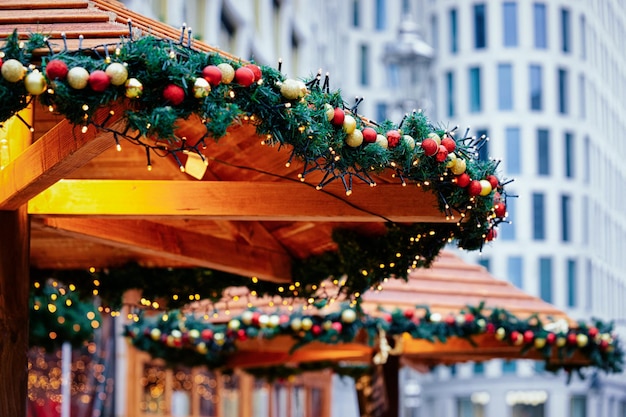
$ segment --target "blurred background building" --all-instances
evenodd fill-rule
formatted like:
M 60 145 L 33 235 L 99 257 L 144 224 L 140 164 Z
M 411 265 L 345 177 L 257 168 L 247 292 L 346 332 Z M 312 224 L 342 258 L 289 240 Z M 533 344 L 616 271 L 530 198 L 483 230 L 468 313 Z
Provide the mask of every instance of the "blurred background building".
M 520 198 L 508 198 L 509 225 L 501 226 L 496 244 L 486 246 L 481 254 L 466 254 L 467 258 L 485 266 L 493 275 L 511 282 L 568 312 L 572 317 L 614 319 L 622 336 L 626 331 L 626 194 L 622 191 L 626 173 L 621 157 L 626 154 L 626 142 L 620 138 L 626 128 L 626 65 L 621 43 L 626 37 L 626 6 L 624 0 L 475 0 L 153 0 L 125 0 L 127 6 L 143 14 L 180 27 L 184 21 L 196 37 L 244 59 L 275 67 L 282 58 L 282 71 L 291 77 L 309 77 L 319 70 L 330 73 L 331 87 L 341 89 L 345 97 L 365 97 L 358 112 L 376 120 L 390 119 L 399 122 L 404 112 L 421 107 L 433 122 L 439 122 L 491 138 L 481 150 L 481 157 L 501 159 L 502 179 L 516 179 L 508 188 Z M 552 375 L 531 362 L 492 361 L 437 368 L 427 375 L 404 369 L 404 416 L 455 417 L 626 417 L 626 375 L 610 378 L 598 374 L 567 384 L 565 374 Z

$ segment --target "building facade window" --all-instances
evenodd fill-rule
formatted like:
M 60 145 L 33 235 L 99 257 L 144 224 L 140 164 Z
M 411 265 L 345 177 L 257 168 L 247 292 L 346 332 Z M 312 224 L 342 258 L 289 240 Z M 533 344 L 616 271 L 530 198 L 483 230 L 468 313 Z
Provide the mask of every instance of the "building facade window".
M 375 28 L 378 30 L 382 30 L 386 29 L 387 18 L 386 17 L 386 0 L 375 0 Z
M 516 404 L 511 407 L 511 417 L 545 417 L 545 404 Z
M 471 397 L 462 397 L 457 399 L 457 417 L 477 417 L 484 416 L 486 411 L 485 408 L 485 404 L 473 401 Z
M 456 112 L 455 111 L 455 94 L 454 96 L 455 90 L 455 81 L 454 72 L 450 71 L 446 73 L 446 112 L 448 117 L 454 117 Z M 378 120 L 384 120 L 383 118 Z
M 510 283 L 519 288 L 523 288 L 523 260 L 521 256 L 510 256 L 507 260 L 507 277 Z
M 580 42 L 581 58 L 582 60 L 586 60 L 587 56 L 587 39 L 586 30 L 587 32 L 586 24 L 586 20 L 584 15 L 580 15 Z
M 561 48 L 562 52 L 567 53 L 571 52 L 571 22 L 570 13 L 569 9 L 562 8 L 560 13 L 561 25 Z
M 567 306 L 572 308 L 577 306 L 577 264 L 576 259 L 567 259 L 566 269 L 567 277 L 567 287 L 568 285 L 567 294 Z
M 572 237 L 571 236 L 571 197 L 568 195 L 561 195 L 561 238 L 562 242 L 571 242 Z
M 431 44 L 436 54 L 439 49 L 439 33 L 438 20 L 437 15 L 433 14 L 431 17 Z
M 471 67 L 469 70 L 469 108 L 470 112 L 474 113 L 482 111 L 481 94 L 481 71 L 480 67 Z
M 508 174 L 512 174 L 514 175 L 521 174 L 522 170 L 521 151 L 521 133 L 519 127 L 507 127 L 505 130 L 505 138 L 506 142 L 505 147 L 506 163 L 505 168 Z
M 368 86 L 370 81 L 370 76 L 369 71 L 370 73 L 369 56 L 369 46 L 366 44 L 362 44 L 360 47 L 360 75 L 359 79 L 362 86 Z
M 548 257 L 540 257 L 539 260 L 539 294 L 540 298 L 547 302 L 553 302 L 552 288 L 553 290 L 552 281 L 552 259 Z
M 473 9 L 474 17 L 474 45 L 475 49 L 481 49 L 487 47 L 487 26 L 486 5 L 481 3 L 482 4 L 475 4 Z
M 545 176 L 550 175 L 550 134 L 549 130 L 545 129 L 537 129 L 537 174 Z
M 489 157 L 489 143 L 486 139 L 480 142 L 480 147 L 478 150 L 478 156 L 479 160 L 484 161 L 488 161 Z M 489 134 L 487 129 L 476 129 L 476 136 L 479 138 L 487 138 Z
M 454 8 L 449 10 L 449 19 L 450 41 L 450 53 L 454 54 L 458 52 L 458 19 L 457 10 Z
M 352 3 L 352 21 L 353 27 L 359 27 L 360 25 L 360 0 L 353 0 Z
M 509 198 L 506 203 L 506 207 L 507 217 L 508 222 L 502 223 L 499 227 L 499 235 L 501 239 L 507 241 L 511 241 L 516 239 L 516 230 L 517 224 L 515 220 L 517 216 L 516 211 L 517 199 L 513 198 Z
M 530 65 L 529 70 L 529 74 L 530 108 L 532 110 L 543 110 L 543 82 L 542 67 L 539 65 Z
M 569 417 L 587 417 L 587 397 L 584 395 L 573 395 L 570 399 L 570 408 Z M 622 415 L 619 415 L 619 417 L 626 417 L 626 413 Z
M 227 50 L 232 52 L 236 51 L 236 43 L 237 27 L 232 18 L 228 15 L 223 8 L 220 17 L 220 27 L 218 36 L 220 44 Z
M 566 178 L 574 178 L 575 174 L 575 148 L 574 135 L 570 132 L 565 132 L 564 137 L 564 167 L 565 171 L 564 173 Z
M 592 310 L 594 293 L 593 288 L 593 283 L 592 279 L 593 267 L 590 259 L 585 260 L 585 282 L 584 299 L 585 303 L 584 305 L 586 310 L 588 311 Z
M 545 211 L 545 195 L 541 193 L 533 193 L 532 199 L 533 211 L 532 209 L 533 217 L 533 240 L 545 240 L 546 236 Z
M 505 374 L 515 374 L 517 369 L 517 364 L 515 361 L 509 360 L 504 360 L 502 363 L 502 373 Z
M 585 75 L 580 73 L 579 78 L 579 110 L 580 118 L 584 120 L 586 117 L 586 84 Z
M 478 264 L 482 266 L 488 271 L 490 271 L 490 270 L 491 265 L 490 258 L 486 257 L 480 257 L 478 260 Z
M 585 184 L 589 184 L 589 175 L 591 159 L 591 143 L 589 140 L 589 136 L 585 136 L 583 140 L 583 157 L 585 161 L 583 164 L 583 179 L 585 182 Z
M 548 45 L 547 34 L 547 14 L 546 7 L 544 3 L 534 3 L 533 7 L 534 29 L 534 44 L 535 48 L 540 49 L 546 49 Z
M 517 3 L 512 1 L 507 1 L 503 3 L 503 45 L 506 47 L 514 47 L 518 46 L 518 35 L 517 12 Z
M 473 365 L 473 374 L 476 375 L 483 375 L 485 371 L 485 367 L 484 362 L 475 362 Z
M 388 103 L 386 102 L 377 102 L 376 105 L 376 114 L 377 120 L 386 120 L 388 117 Z
M 513 68 L 511 64 L 498 64 L 498 106 L 499 110 L 512 110 L 514 101 L 513 96 Z
M 559 113 L 563 114 L 567 114 L 569 110 L 569 99 L 568 76 L 568 71 L 563 68 L 558 68 L 558 109 Z

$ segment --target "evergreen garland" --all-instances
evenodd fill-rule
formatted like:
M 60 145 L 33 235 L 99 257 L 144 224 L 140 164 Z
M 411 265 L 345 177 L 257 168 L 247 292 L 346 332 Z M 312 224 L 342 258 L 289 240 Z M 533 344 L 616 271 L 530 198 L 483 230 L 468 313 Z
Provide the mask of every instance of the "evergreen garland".
M 280 335 L 290 336 L 294 341 L 292 351 L 314 341 L 328 344 L 347 343 L 364 343 L 375 347 L 382 330 L 392 344 L 394 338 L 408 333 L 412 338 L 445 343 L 449 337 L 464 338 L 474 345 L 473 336 L 490 334 L 496 339 L 514 346 L 519 346 L 521 356 L 533 348 L 546 360 L 546 369 L 555 372 L 560 369 L 581 374 L 582 366 L 562 362 L 577 352 L 589 360 L 588 366 L 610 373 L 621 373 L 624 363 L 624 354 L 620 341 L 613 332 L 613 324 L 595 320 L 590 325 L 580 322 L 576 328 L 570 328 L 565 321 L 545 323 L 536 316 L 522 319 L 501 308 L 486 310 L 483 305 L 469 306 L 463 311 L 443 317 L 438 313 L 431 313 L 428 307 L 422 306 L 404 310 L 382 311 L 375 315 L 366 314 L 359 309 L 344 305 L 340 310 L 328 313 L 287 312 L 283 310 L 267 313 L 254 309 L 250 309 L 224 323 L 212 323 L 207 318 L 177 311 L 150 317 L 140 314 L 136 321 L 126 325 L 124 333 L 136 347 L 171 364 L 183 363 L 188 366 L 205 366 L 223 369 L 229 354 L 236 351 L 238 342 L 253 338 L 271 339 Z M 256 368 L 251 371 L 256 375 L 265 374 L 270 377 L 279 377 L 290 373 L 289 369 L 281 369 L 279 375 L 270 368 Z M 329 364 L 299 364 L 302 369 L 321 369 Z
M 29 302 L 30 308 L 29 345 L 34 346 L 39 346 L 50 352 L 59 349 L 64 342 L 68 342 L 74 347 L 79 347 L 84 343 L 93 339 L 95 329 L 99 328 L 101 323 L 101 317 L 93 303 L 82 299 L 72 285 L 66 286 L 57 281 L 48 280 L 43 283 L 35 282 L 31 290 Z
M 251 67 L 248 63 L 231 60 L 216 53 L 199 52 L 184 44 L 151 37 L 121 39 L 114 51 L 109 45 L 93 49 L 67 50 L 42 56 L 40 69 L 30 53 L 50 41 L 39 35 L 34 35 L 26 42 L 20 42 L 15 31 L 0 49 L 3 62 L 16 61 L 24 65 L 24 73 L 19 80 L 3 75 L 0 79 L 0 119 L 5 120 L 35 97 L 42 103 L 80 127 L 95 124 L 94 113 L 116 102 L 123 102 L 126 108 L 124 129 L 113 132 L 116 140 L 124 139 L 146 148 L 148 152 L 169 153 L 175 157 L 182 152 L 198 153 L 203 159 L 202 146 L 206 140 L 220 141 L 230 125 L 244 122 L 254 124 L 258 133 L 268 145 L 289 146 L 292 157 L 304 162 L 301 178 L 314 171 L 322 171 L 323 179 L 316 185 L 320 188 L 332 181 L 341 181 L 349 195 L 354 179 L 375 185 L 370 174 L 391 173 L 403 183 L 414 183 L 437 195 L 441 210 L 451 222 L 429 226 L 436 233 L 431 242 L 434 246 L 422 245 L 417 264 L 428 265 L 446 243 L 456 241 L 460 247 L 470 250 L 479 249 L 494 236 L 494 228 L 506 218 L 504 184 L 496 176 L 497 162 L 479 160 L 477 150 L 484 144 L 485 138 L 472 138 L 467 131 L 462 137 L 454 136 L 455 130 L 434 126 L 421 111 L 408 114 L 398 125 L 388 120 L 377 123 L 359 116 L 356 106 L 349 108 L 338 91 L 330 91 L 328 77 L 322 82 L 321 73 L 303 81 L 286 78 L 279 70 L 266 66 L 257 67 L 261 76 L 245 82 L 237 77 L 237 71 Z M 207 128 L 206 135 L 196 144 L 174 135 L 178 120 L 187 118 L 197 115 Z M 230 69 L 222 69 L 222 79 L 199 91 L 197 81 L 208 85 L 204 69 L 222 65 Z M 52 66 L 84 70 L 84 85 L 77 87 L 69 75 L 53 71 Z M 112 65 L 117 65 L 117 74 L 104 76 L 102 89 L 92 82 L 92 76 L 108 73 Z M 366 129 L 375 129 L 376 143 L 370 143 L 362 137 Z M 333 112 L 354 120 L 354 127 L 337 121 Z M 398 263 L 400 270 L 414 262 L 414 257 Z M 178 90 L 179 97 L 167 95 L 168 86 Z M 112 84 L 114 77 L 122 77 L 125 82 Z M 96 126 L 111 132 L 105 122 Z M 358 275 L 349 275 L 351 281 L 361 280 Z M 390 263 L 385 258 L 371 263 Z M 398 277 L 406 276 L 402 271 L 395 271 Z M 359 268 L 347 267 L 350 274 Z M 370 282 L 355 285 L 362 289 Z M 319 260 L 311 259 L 309 265 Z

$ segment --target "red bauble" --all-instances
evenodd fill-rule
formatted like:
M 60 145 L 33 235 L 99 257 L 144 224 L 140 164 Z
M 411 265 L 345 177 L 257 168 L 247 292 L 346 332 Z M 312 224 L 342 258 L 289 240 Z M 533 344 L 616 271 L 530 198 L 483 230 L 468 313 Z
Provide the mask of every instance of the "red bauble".
M 454 316 L 452 315 L 447 315 L 444 320 L 445 323 L 449 325 L 454 325 L 456 322 L 456 320 Z
M 474 321 L 475 317 L 472 313 L 466 313 L 464 317 L 466 323 L 472 323 Z
M 449 152 L 454 152 L 454 151 L 456 148 L 456 143 L 453 139 L 448 136 L 445 136 L 441 141 L 441 145 L 443 145 L 448 151 Z
M 482 186 L 478 180 L 471 180 L 468 186 L 468 192 L 470 196 L 478 196 L 482 190 Z
M 437 153 L 435 157 L 438 162 L 442 162 L 446 161 L 447 158 L 449 153 L 447 148 L 443 145 L 439 145 L 438 148 Z
M 433 139 L 429 138 L 422 140 L 421 146 L 424 151 L 425 155 L 430 156 L 437 154 L 438 150 L 438 146 L 437 142 Z
M 367 127 L 362 130 L 363 140 L 366 143 L 374 143 L 376 142 L 377 134 L 376 130 L 370 127 Z
M 532 330 L 526 330 L 523 335 L 523 339 L 524 343 L 528 344 L 533 342 L 535 336 Z
M 179 105 L 184 101 L 185 97 L 185 93 L 183 88 L 177 85 L 170 84 L 165 87 L 163 91 L 163 98 L 167 101 L 173 105 Z
M 251 323 L 255 326 L 259 326 L 261 313 L 257 312 L 254 312 L 252 316 Z
M 520 332 L 519 332 L 515 330 L 510 333 L 510 339 L 514 344 L 519 343 L 522 339 L 523 341 L 523 337 Z
M 254 73 L 250 68 L 244 67 L 239 67 L 235 72 L 235 79 L 238 84 L 242 86 L 247 87 L 254 83 L 255 77 Z
M 331 325 L 331 329 L 335 330 L 337 333 L 341 333 L 342 329 L 342 323 L 340 322 L 333 322 Z
M 486 328 L 485 326 L 485 331 L 489 334 L 494 334 L 496 330 L 495 325 L 492 323 L 487 323 Z
M 345 114 L 342 108 L 335 108 L 333 117 L 331 121 L 332 124 L 336 126 L 343 126 L 343 123 L 345 118 Z
M 201 338 L 206 341 L 211 340 L 213 336 L 213 331 L 210 329 L 203 329 L 201 333 Z
M 391 130 L 386 133 L 387 140 L 389 149 L 390 148 L 395 148 L 399 144 L 401 136 L 399 132 L 396 130 Z
M 499 185 L 499 181 L 497 177 L 494 175 L 488 175 L 486 178 L 486 180 L 490 183 L 493 190 L 495 190 L 497 189 Z
M 88 83 L 91 89 L 96 92 L 101 92 L 105 91 L 110 84 L 110 79 L 108 75 L 104 71 L 100 70 L 95 71 L 91 72 L 88 79 Z
M 243 329 L 239 329 L 237 332 L 237 339 L 241 341 L 243 341 L 247 340 L 247 335 L 245 330 Z
M 468 186 L 470 184 L 471 180 L 470 176 L 466 173 L 462 173 L 456 177 L 456 182 L 459 187 L 464 188 Z
M 202 76 L 208 81 L 211 86 L 216 86 L 220 84 L 222 79 L 222 72 L 216 65 L 210 65 L 203 68 L 202 72 Z
M 405 309 L 403 313 L 404 317 L 408 318 L 409 319 L 413 318 L 414 314 L 414 310 L 412 309 Z
M 249 64 L 244 67 L 249 69 L 253 72 L 254 76 L 254 81 L 257 81 L 261 79 L 262 77 L 262 73 L 260 67 L 254 64 Z
M 598 335 L 599 331 L 596 327 L 590 327 L 588 330 L 588 334 L 590 338 L 594 338 Z
M 609 342 L 608 341 L 603 339 L 603 340 L 600 341 L 599 347 L 602 351 L 606 351 L 607 350 L 609 346 Z
M 61 79 L 65 79 L 67 75 L 68 71 L 68 67 L 66 63 L 60 60 L 56 59 L 48 62 L 46 66 L 46 74 L 49 80 Z
M 504 218 L 506 215 L 506 207 L 505 203 L 501 202 L 497 202 L 494 206 L 494 212 L 497 218 Z
M 322 333 L 322 327 L 316 324 L 312 326 L 311 331 L 313 335 L 318 336 Z
M 554 344 L 556 340 L 556 334 L 552 333 L 548 333 L 546 336 L 546 343 L 549 344 Z
M 567 343 L 570 345 L 577 345 L 577 334 L 573 332 L 567 334 Z
M 494 240 L 497 236 L 497 230 L 493 227 L 491 227 L 488 231 L 485 237 L 485 241 L 489 242 Z

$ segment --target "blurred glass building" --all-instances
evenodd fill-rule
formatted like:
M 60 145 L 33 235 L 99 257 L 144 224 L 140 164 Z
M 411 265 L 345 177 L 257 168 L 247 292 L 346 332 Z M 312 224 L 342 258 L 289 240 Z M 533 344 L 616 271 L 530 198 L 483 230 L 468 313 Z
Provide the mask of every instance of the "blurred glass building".
M 626 333 L 626 194 L 622 189 L 626 179 L 626 168 L 621 158 L 626 154 L 626 140 L 619 138 L 626 129 L 626 65 L 622 40 L 626 38 L 626 3 L 622 0 L 315 0 L 125 0 L 127 7 L 175 26 L 191 27 L 196 37 L 244 59 L 277 66 L 290 77 L 308 77 L 321 70 L 330 74 L 331 87 L 341 89 L 345 97 L 364 98 L 358 112 L 372 119 L 400 121 L 403 113 L 421 107 L 432 120 L 462 133 L 469 126 L 473 135 L 491 138 L 479 153 L 484 158 L 501 159 L 501 180 L 515 179 L 507 188 L 520 198 L 508 198 L 507 207 L 511 224 L 500 226 L 498 241 L 485 247 L 481 254 L 464 254 L 467 259 L 480 263 L 493 274 L 567 311 L 574 318 L 614 319 L 623 338 Z M 492 361 L 437 368 L 425 375 L 404 369 L 403 416 L 438 417 L 626 417 L 626 376 L 592 375 L 584 381 L 575 378 L 567 385 L 565 375 L 548 373 L 531 362 Z M 415 46 L 403 60 L 402 42 Z

